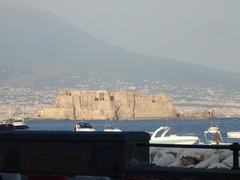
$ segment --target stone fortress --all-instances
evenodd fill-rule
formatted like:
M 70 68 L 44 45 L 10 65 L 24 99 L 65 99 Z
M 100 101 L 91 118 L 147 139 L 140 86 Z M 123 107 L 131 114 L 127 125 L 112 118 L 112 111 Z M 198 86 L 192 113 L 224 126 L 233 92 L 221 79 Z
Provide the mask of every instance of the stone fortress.
M 60 119 L 93 120 L 105 120 L 109 119 L 112 120 L 127 119 L 131 120 L 136 119 L 147 119 L 170 118 L 175 118 L 177 113 L 175 108 L 171 102 L 168 96 L 162 93 L 157 94 L 153 95 L 145 95 L 135 91 L 127 90 L 122 90 L 113 92 L 104 90 L 81 90 L 79 91 L 60 91 L 56 99 L 56 103 L 54 107 L 45 108 L 39 113 L 39 117 L 43 119 Z

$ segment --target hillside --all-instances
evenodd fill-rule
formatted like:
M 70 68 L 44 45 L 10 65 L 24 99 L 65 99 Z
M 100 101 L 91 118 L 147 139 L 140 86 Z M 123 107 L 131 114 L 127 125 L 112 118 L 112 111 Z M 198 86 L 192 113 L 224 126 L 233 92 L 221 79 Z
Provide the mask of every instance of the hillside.
M 190 83 L 204 85 L 216 83 L 225 85 L 227 87 L 240 87 L 240 75 L 235 73 L 227 72 L 198 65 L 185 63 L 179 61 L 163 58 L 159 58 L 128 51 L 120 48 L 109 45 L 97 39 L 59 18 L 47 12 L 24 7 L 0 7 L 0 67 L 5 71 L 4 67 L 15 67 L 16 72 L 4 74 L 0 79 L 1 84 L 11 83 L 15 84 L 24 82 L 37 83 L 42 86 L 49 84 L 54 85 L 54 82 L 64 79 L 71 79 L 72 76 L 78 75 L 82 78 L 95 78 L 99 80 L 108 79 L 109 81 L 120 80 L 132 81 L 136 83 L 144 79 L 170 83 Z M 74 81 L 69 80 L 68 83 L 74 83 Z

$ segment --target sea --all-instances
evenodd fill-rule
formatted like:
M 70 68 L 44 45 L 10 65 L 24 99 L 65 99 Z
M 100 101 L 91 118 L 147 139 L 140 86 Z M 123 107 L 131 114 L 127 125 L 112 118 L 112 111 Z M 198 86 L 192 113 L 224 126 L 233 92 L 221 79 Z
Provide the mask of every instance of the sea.
M 167 126 L 171 127 L 170 134 L 183 135 L 195 135 L 199 137 L 202 142 L 204 142 L 204 131 L 208 129 L 211 126 L 216 126 L 220 128 L 221 134 L 223 138 L 224 142 L 240 142 L 240 139 L 227 139 L 227 131 L 240 131 L 240 118 L 222 118 L 220 119 L 166 119 L 144 120 L 133 120 L 105 121 L 99 120 L 83 121 L 88 122 L 98 131 L 103 131 L 104 128 L 108 126 L 120 128 L 123 131 L 137 131 L 152 132 L 161 126 Z M 30 120 L 26 121 L 27 125 L 29 126 L 29 130 L 38 131 L 73 131 L 75 124 L 79 121 L 67 120 L 44 120 L 38 119 L 40 120 Z

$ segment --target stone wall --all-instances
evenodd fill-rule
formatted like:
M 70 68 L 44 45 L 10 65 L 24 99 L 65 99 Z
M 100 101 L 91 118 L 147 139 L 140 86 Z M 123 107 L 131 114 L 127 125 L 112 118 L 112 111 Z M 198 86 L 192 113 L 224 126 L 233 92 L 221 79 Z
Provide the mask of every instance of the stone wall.
M 200 110 L 190 111 L 192 110 L 188 111 L 182 112 L 178 114 L 178 117 L 183 118 L 191 118 L 196 119 L 209 118 L 213 118 L 217 117 L 214 109 L 198 109 Z
M 56 105 L 53 107 L 44 109 L 40 114 L 40 118 L 63 119 L 77 119 L 81 120 L 98 119 L 146 119 L 161 118 L 165 117 L 170 118 L 176 117 L 176 110 L 173 106 L 167 95 L 163 94 L 148 95 L 144 95 L 134 91 L 130 91 L 126 90 L 111 92 L 112 91 L 97 91 L 85 90 L 83 91 L 60 91 L 56 99 Z

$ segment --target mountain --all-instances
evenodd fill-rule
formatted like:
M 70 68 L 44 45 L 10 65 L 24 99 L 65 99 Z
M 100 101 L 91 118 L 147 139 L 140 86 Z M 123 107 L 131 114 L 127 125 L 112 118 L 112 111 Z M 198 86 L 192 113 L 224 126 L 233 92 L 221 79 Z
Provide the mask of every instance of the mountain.
M 202 85 L 217 84 L 222 84 L 227 87 L 240 87 L 240 74 L 228 72 L 199 65 L 191 64 L 169 59 L 150 56 L 128 51 L 121 48 L 112 46 L 105 43 L 52 14 L 47 12 L 35 9 L 23 7 L 5 7 L 0 7 L 0 67 L 15 67 L 17 74 L 11 73 L 7 73 L 0 78 L 0 83 L 4 84 L 11 83 L 15 84 L 22 83 L 31 83 L 43 86 L 47 84 L 54 85 L 55 82 L 65 79 L 71 84 L 76 83 L 70 78 L 77 75 L 83 78 L 95 78 L 99 80 L 107 80 L 111 81 L 118 80 L 131 81 L 136 83 L 145 80 L 153 80 L 165 83 L 189 83 Z

